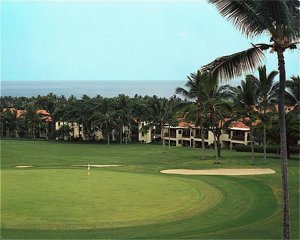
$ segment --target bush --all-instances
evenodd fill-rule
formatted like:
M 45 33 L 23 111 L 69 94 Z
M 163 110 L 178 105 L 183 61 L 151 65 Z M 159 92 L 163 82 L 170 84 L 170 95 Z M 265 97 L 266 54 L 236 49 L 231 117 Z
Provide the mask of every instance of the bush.
M 235 147 L 234 145 L 234 150 L 238 151 L 239 152 L 251 152 L 251 146 L 249 145 L 236 145 Z M 267 146 L 266 151 L 268 153 L 274 153 L 279 154 L 280 152 L 280 146 Z M 300 152 L 300 147 L 294 146 L 290 146 L 289 148 L 290 154 L 299 154 Z M 263 153 L 264 149 L 263 146 L 259 145 L 254 145 L 254 152 Z
M 234 145 L 234 150 L 238 151 L 239 152 L 251 152 L 251 146 L 249 145 L 236 145 L 235 147 Z M 266 151 L 268 153 L 280 153 L 280 147 L 278 146 L 267 146 Z M 259 145 L 254 145 L 254 152 L 263 153 L 264 149 L 263 146 Z
M 291 154 L 300 154 L 300 147 L 296 146 L 291 146 L 289 149 Z

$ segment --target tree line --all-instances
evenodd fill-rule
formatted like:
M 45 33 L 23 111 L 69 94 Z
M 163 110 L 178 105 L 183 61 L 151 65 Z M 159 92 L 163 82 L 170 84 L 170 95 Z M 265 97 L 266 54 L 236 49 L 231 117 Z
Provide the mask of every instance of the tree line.
M 252 153 L 252 162 L 255 163 L 254 150 L 254 141 L 264 145 L 264 157 L 266 163 L 266 146 L 279 144 L 279 133 L 277 107 L 278 82 L 274 81 L 279 72 L 275 71 L 267 72 L 265 66 L 258 68 L 258 78 L 253 75 L 246 75 L 239 86 L 235 87 L 228 85 L 220 85 L 218 80 L 205 72 L 198 71 L 190 75 L 184 87 L 178 87 L 175 92 L 177 94 L 168 99 L 155 96 L 144 96 L 136 95 L 132 97 L 121 94 L 112 98 L 106 98 L 101 96 L 91 97 L 85 95 L 80 98 L 60 96 L 51 93 L 46 96 L 27 97 L 1 97 L 0 102 L 1 110 L 1 134 L 14 133 L 14 136 L 30 137 L 35 138 L 41 130 L 45 132 L 45 139 L 51 139 L 69 137 L 74 139 L 74 128 L 72 124 L 77 124 L 82 126 L 82 132 L 88 140 L 95 141 L 97 131 L 101 131 L 109 146 L 113 134 L 114 139 L 121 143 L 138 140 L 138 122 L 148 123 L 140 130 L 146 132 L 150 129 L 154 129 L 152 134 L 158 134 L 161 138 L 163 146 L 165 147 L 165 135 L 162 128 L 169 126 L 168 132 L 170 135 L 170 126 L 176 126 L 179 120 L 189 122 L 199 128 L 202 141 L 202 159 L 206 158 L 203 151 L 205 151 L 204 138 L 205 132 L 212 131 L 214 138 L 214 147 L 216 151 L 216 163 L 221 155 L 221 138 L 222 129 L 228 128 L 233 121 L 241 121 L 250 128 L 250 138 Z M 296 145 L 299 134 L 299 113 L 299 77 L 294 77 L 287 81 L 286 98 L 286 103 L 292 110 L 288 112 L 286 118 L 289 123 L 287 129 L 289 145 Z M 46 110 L 51 117 L 51 121 L 45 121 L 45 116 L 38 112 L 38 110 Z M 57 131 L 54 124 L 58 121 L 71 124 L 63 124 Z M 4 111 L 13 107 L 14 111 Z M 23 110 L 20 114 L 17 110 Z

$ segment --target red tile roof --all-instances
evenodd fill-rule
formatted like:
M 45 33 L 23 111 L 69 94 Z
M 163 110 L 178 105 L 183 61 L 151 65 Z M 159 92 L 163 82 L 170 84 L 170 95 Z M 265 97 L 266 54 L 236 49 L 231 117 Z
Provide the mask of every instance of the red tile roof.
M 191 123 L 185 122 L 181 121 L 183 122 L 179 122 L 178 125 L 180 127 L 191 127 L 194 125 Z
M 41 119 L 48 122 L 52 121 L 52 119 L 50 113 L 46 110 L 37 110 L 36 113 L 41 114 Z M 15 110 L 16 111 L 17 117 L 22 117 L 26 114 L 26 110 L 17 110 L 14 108 L 4 108 L 2 112 L 6 112 L 8 109 L 12 114 Z

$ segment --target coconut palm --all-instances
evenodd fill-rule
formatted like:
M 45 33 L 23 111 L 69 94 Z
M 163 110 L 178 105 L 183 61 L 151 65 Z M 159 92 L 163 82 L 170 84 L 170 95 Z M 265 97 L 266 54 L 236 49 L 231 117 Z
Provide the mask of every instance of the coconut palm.
M 201 146 L 202 152 L 202 160 L 206 159 L 205 158 L 205 151 L 204 128 L 204 124 L 206 116 L 206 108 L 205 101 L 206 99 L 205 86 L 207 83 L 208 73 L 204 73 L 198 70 L 197 73 L 191 73 L 185 86 L 187 88 L 182 88 L 180 87 L 176 88 L 176 94 L 179 94 L 192 102 L 184 102 L 179 105 L 184 108 L 184 112 L 186 112 L 186 117 L 194 122 L 196 126 L 200 126 L 200 131 L 202 147 Z
M 170 115 L 168 111 L 168 100 L 164 98 L 158 98 L 157 96 L 153 96 L 153 97 L 149 102 L 149 106 L 148 119 L 147 119 L 150 124 L 149 123 L 150 128 L 155 126 L 155 131 L 157 131 L 157 129 L 160 129 L 160 135 L 162 139 L 163 147 L 164 149 L 165 147 L 165 142 L 164 127 L 168 122 Z
M 10 135 L 10 133 L 13 132 L 15 137 L 19 137 L 19 132 L 24 124 L 24 116 L 25 112 L 21 111 L 21 115 L 17 110 L 7 108 L 2 114 L 2 119 L 4 128 L 7 130 L 8 134 L 9 137 Z
M 241 85 L 236 88 L 236 102 L 235 100 L 236 106 L 236 118 L 241 120 L 243 122 L 248 126 L 249 126 L 250 130 L 249 135 L 250 133 L 251 154 L 252 162 L 253 166 L 255 164 L 254 147 L 253 126 L 253 122 L 256 120 L 257 116 L 257 112 L 255 108 L 256 99 L 256 95 L 258 90 L 259 80 L 255 78 L 254 79 L 252 75 L 247 75 L 245 81 L 243 80 L 241 81 Z
M 99 121 L 102 123 L 101 128 L 106 135 L 106 138 L 108 147 L 110 147 L 110 137 L 113 126 L 116 125 L 115 118 L 116 114 L 114 108 L 114 103 L 108 99 L 104 99 L 100 107 L 99 117 Z
M 34 106 L 30 105 L 26 108 L 25 121 L 26 123 L 28 128 L 29 134 L 30 135 L 35 139 L 36 139 L 36 132 L 39 127 L 40 127 L 42 121 L 41 117 L 42 118 L 41 114 L 37 113 L 37 112 Z
M 219 158 L 221 155 L 221 142 L 220 138 L 224 120 L 226 116 L 231 112 L 231 105 L 226 99 L 231 99 L 233 94 L 232 89 L 229 85 L 219 86 L 217 79 L 210 75 L 209 81 L 207 85 L 205 90 L 206 94 L 206 107 L 208 112 L 208 116 L 210 128 L 213 133 L 214 137 L 214 143 L 216 151 L 216 162 L 214 163 L 219 163 Z
M 116 101 L 117 100 L 116 106 L 117 110 L 116 113 L 117 117 L 116 121 L 119 128 L 120 140 L 121 145 L 123 141 L 123 135 L 124 133 L 125 143 L 127 144 L 129 136 L 130 128 L 131 128 L 131 124 L 133 117 L 132 107 L 131 106 L 130 99 L 129 97 L 124 95 L 125 94 L 121 94 L 117 97 Z
M 277 71 L 272 71 L 271 73 L 267 74 L 266 70 L 266 66 L 263 66 L 258 68 L 259 78 L 257 78 L 253 75 L 248 75 L 247 78 L 251 79 L 258 84 L 257 89 L 256 98 L 256 104 L 259 111 L 260 119 L 262 120 L 263 124 L 263 135 L 264 157 L 264 162 L 267 163 L 266 152 L 266 129 L 267 125 L 270 125 L 270 118 L 268 113 L 267 112 L 268 110 L 272 110 L 277 102 L 276 99 L 278 84 L 275 84 L 274 80 L 278 73 Z
M 168 126 L 168 136 L 169 140 L 168 145 L 168 149 L 170 149 L 171 145 L 170 136 L 171 138 L 171 132 L 170 130 L 171 126 L 176 126 L 178 122 L 176 114 L 178 104 L 180 103 L 176 97 L 175 95 L 174 97 L 170 98 L 166 105 L 165 114 L 165 121 L 167 122 Z
M 298 0 L 274 0 L 264 1 L 250 0 L 246 1 L 236 0 L 209 0 L 210 3 L 215 5 L 220 13 L 231 22 L 244 34 L 248 37 L 258 36 L 266 33 L 270 35 L 270 43 L 266 44 L 253 44 L 251 48 L 231 55 L 221 57 L 210 63 L 202 67 L 202 69 L 216 75 L 221 79 L 231 79 L 241 75 L 244 73 L 252 71 L 262 63 L 263 55 L 262 51 L 270 49 L 277 54 L 280 83 L 279 82 L 278 100 L 279 118 L 280 126 L 282 178 L 283 202 L 283 239 L 290 239 L 289 222 L 289 204 L 287 174 L 287 158 L 286 127 L 284 102 L 286 78 L 284 52 L 288 49 L 296 49 L 299 42 L 300 30 L 300 17 L 299 6 L 300 4 Z
M 219 123 L 224 117 L 225 110 L 230 108 L 229 104 L 223 100 L 231 96 L 232 92 L 229 86 L 227 85 L 221 87 L 219 86 L 217 78 L 213 76 L 206 72 L 197 71 L 197 74 L 191 74 L 188 81 L 185 85 L 189 90 L 182 88 L 177 88 L 176 92 L 194 101 L 195 106 L 189 109 L 189 114 L 195 111 L 197 118 L 196 116 L 197 123 L 199 123 L 201 131 L 202 147 L 202 160 L 204 157 L 204 126 L 205 118 L 209 118 L 210 128 L 214 135 L 214 141 L 216 153 L 216 163 L 220 162 L 219 161 L 221 147 L 220 140 L 221 131 Z
M 292 76 L 291 79 L 286 82 L 287 90 L 287 94 L 286 95 L 288 103 L 294 106 L 294 110 L 297 111 L 299 111 L 300 105 L 300 77 L 298 76 Z

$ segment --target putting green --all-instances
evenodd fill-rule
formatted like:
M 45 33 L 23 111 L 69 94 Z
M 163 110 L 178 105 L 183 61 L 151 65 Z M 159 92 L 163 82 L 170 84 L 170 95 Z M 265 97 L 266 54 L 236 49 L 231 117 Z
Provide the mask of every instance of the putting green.
M 3 228 L 34 229 L 90 229 L 124 227 L 164 222 L 189 217 L 206 211 L 219 203 L 222 198 L 221 192 L 209 184 L 198 180 L 147 174 L 118 172 L 94 169 L 88 177 L 86 169 L 40 169 L 10 169 L 2 170 L 2 181 L 6 183 L 2 185 L 1 224 Z

